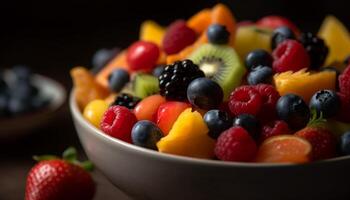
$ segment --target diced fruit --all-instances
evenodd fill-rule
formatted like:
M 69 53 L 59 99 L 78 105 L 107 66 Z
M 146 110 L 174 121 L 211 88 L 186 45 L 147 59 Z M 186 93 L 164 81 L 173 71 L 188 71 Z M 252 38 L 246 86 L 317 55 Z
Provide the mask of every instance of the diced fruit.
M 196 41 L 197 37 L 197 36 L 196 32 L 187 26 L 185 21 L 183 20 L 178 20 L 169 25 L 169 26 L 164 36 L 162 45 L 163 49 L 168 55 L 173 54 L 175 54 L 179 52 Z
M 233 115 L 237 116 L 241 114 L 246 114 L 257 115 L 259 112 L 261 108 L 262 103 L 262 99 L 259 93 L 254 87 L 250 86 L 241 86 L 237 88 L 231 93 L 231 95 L 228 104 L 230 110 Z
M 147 120 L 155 122 L 157 114 L 158 108 L 158 107 L 166 101 L 163 97 L 157 94 L 158 95 L 152 95 L 145 98 L 137 104 L 138 105 L 134 108 L 134 112 L 136 116 L 137 120 Z
M 215 155 L 221 160 L 227 161 L 248 162 L 253 160 L 255 156 L 257 151 L 257 147 L 255 142 L 251 136 L 250 136 L 246 130 L 241 127 L 232 127 L 221 134 L 218 139 L 215 148 Z
M 213 24 L 208 27 L 207 34 L 208 39 L 210 43 L 215 44 L 226 44 L 229 42 L 229 38 L 230 34 L 226 29 L 226 27 L 219 24 Z
M 248 70 L 251 70 L 256 67 L 261 66 L 265 66 L 272 67 L 273 58 L 272 57 L 268 51 L 261 49 L 257 49 L 252 51 L 246 56 L 245 61 L 245 65 Z
M 137 41 L 130 46 L 127 51 L 127 63 L 131 70 L 135 71 L 139 70 L 146 71 L 150 71 L 155 67 L 160 54 L 160 52 L 159 48 L 155 43 L 151 42 L 141 41 Z
M 271 29 L 263 28 L 259 28 L 253 25 L 247 25 L 249 26 L 244 26 L 238 27 L 236 34 L 235 41 L 235 49 L 239 55 L 241 59 L 245 59 L 248 53 L 252 51 L 258 49 L 262 49 L 271 52 L 270 43 L 271 43 L 272 31 Z
M 129 109 L 133 109 L 141 100 L 140 98 L 132 96 L 132 95 L 124 93 L 120 93 L 120 94 L 116 96 L 114 100 L 111 104 L 111 105 L 116 106 L 116 105 L 123 106 Z
M 122 106 L 110 106 L 106 112 L 105 112 L 100 125 L 102 131 L 103 131 L 108 135 L 121 140 L 125 142 L 132 143 L 131 136 L 131 132 L 132 128 L 137 121 L 137 120 L 134 114 L 128 109 Z
M 268 120 L 272 120 L 276 118 L 276 104 L 280 97 L 279 93 L 276 90 L 272 85 L 264 84 L 259 84 L 253 87 L 258 91 L 262 99 L 262 103 L 260 111 L 258 115 L 258 118 L 261 120 L 267 121 Z
M 233 121 L 233 126 L 239 126 L 243 128 L 249 133 L 252 138 L 256 140 L 259 138 L 260 134 L 260 124 L 258 120 L 252 115 L 248 114 L 239 114 Z
M 289 129 L 288 124 L 285 122 L 281 120 L 277 120 L 279 121 L 271 121 L 267 123 L 262 126 L 261 134 L 259 140 L 260 143 L 271 137 L 279 135 L 283 135 L 290 134 L 291 132 Z
M 203 118 L 206 124 L 209 129 L 209 136 L 213 138 L 213 139 L 217 139 L 222 132 L 226 130 L 232 126 L 232 119 L 230 115 L 227 112 L 219 110 L 210 110 L 205 114 Z
M 344 155 L 350 155 L 350 131 L 349 131 L 345 133 L 344 133 L 341 138 L 340 146 L 341 152 Z
M 294 73 L 290 71 L 274 75 L 274 83 L 277 90 L 281 96 L 291 93 L 301 96 L 305 102 L 309 102 L 314 93 L 318 92 L 317 91 L 325 89 L 334 90 L 336 89 L 336 73 L 331 71 L 323 71 L 314 73 L 306 72 L 306 69 L 304 69 Z
M 74 67 L 70 72 L 71 76 L 73 80 L 74 88 L 75 88 L 74 93 L 76 101 L 80 109 L 82 109 L 91 101 L 97 99 L 101 99 L 105 98 L 108 94 L 108 90 L 107 90 L 96 83 L 94 78 L 93 76 L 86 68 L 82 67 Z
M 340 92 L 337 93 L 340 99 L 340 108 L 337 116 L 337 120 L 342 121 L 340 122 L 350 123 L 350 97 L 347 96 L 342 93 L 338 93 Z
M 157 127 L 157 125 L 150 121 L 146 120 L 141 120 L 143 121 L 138 121 L 133 127 L 131 133 L 132 140 L 133 144 L 150 149 L 154 150 L 158 150 L 156 145 L 158 141 L 162 138 L 163 134 L 161 130 Z
M 296 38 L 295 35 L 292 30 L 287 27 L 283 26 L 274 30 L 272 35 L 271 42 L 271 48 L 274 49 L 280 44 L 284 41 L 288 39 L 292 39 L 292 40 Z
M 95 53 L 92 58 L 92 64 L 93 68 L 91 69 L 92 73 L 96 74 L 101 71 L 104 66 L 120 52 L 120 50 L 119 48 L 115 48 L 109 49 L 103 48 L 105 49 L 100 49 L 97 51 Z
M 151 75 L 140 73 L 135 76 L 133 81 L 132 83 L 132 87 L 134 95 L 140 98 L 144 98 L 151 95 L 155 94 L 159 92 L 159 86 L 157 77 L 155 77 Z
M 346 94 L 346 97 L 350 98 L 350 64 L 343 72 L 339 77 L 339 86 L 340 92 L 344 94 L 345 96 Z
M 126 59 L 126 53 L 127 52 L 123 51 L 118 54 L 110 61 L 109 61 L 107 65 L 105 66 L 96 74 L 95 79 L 97 83 L 101 86 L 106 89 L 108 88 L 108 80 L 111 73 L 116 69 L 121 68 L 126 70 L 129 71 L 129 67 L 127 62 Z
M 255 158 L 256 162 L 271 163 L 305 163 L 310 161 L 310 156 L 312 148 L 311 144 L 306 140 L 297 136 L 289 135 L 278 135 L 280 136 L 275 136 L 268 139 L 263 142 L 259 148 L 256 159 Z
M 297 130 L 305 127 L 309 121 L 310 117 L 310 111 L 308 105 L 304 102 L 302 98 L 296 95 L 292 94 L 286 94 L 288 95 L 281 96 L 278 101 L 276 105 L 277 115 L 278 113 L 279 118 L 283 120 L 288 123 L 288 126 L 292 129 L 293 129 Z
M 226 27 L 226 28 L 230 34 L 230 37 L 229 42 L 230 46 L 234 46 L 236 30 L 236 21 L 234 16 L 230 9 L 226 5 L 219 3 L 212 8 L 211 19 L 211 24 L 219 24 Z
M 180 114 L 186 109 L 190 107 L 188 103 L 172 101 L 167 101 L 159 106 L 157 113 L 157 117 L 156 121 L 158 126 L 162 131 L 165 137 L 167 135 Z
M 241 84 L 242 79 L 246 71 L 234 49 L 230 47 L 225 45 L 221 45 L 205 44 L 198 48 L 190 55 L 189 59 L 193 61 L 195 64 L 199 65 L 200 69 L 204 71 L 206 77 L 210 78 L 215 81 L 220 85 L 223 90 L 224 94 L 224 99 L 227 100 L 230 94 L 237 86 Z
M 343 62 L 343 61 L 346 57 L 350 55 L 350 35 L 347 29 L 336 17 L 332 16 L 327 16 L 324 20 L 318 33 L 318 36 L 324 40 L 326 44 L 329 48 L 329 53 L 325 62 L 326 65 L 329 65 L 335 62 Z
M 219 84 L 208 78 L 197 78 L 190 83 L 187 89 L 187 97 L 190 103 L 194 106 L 201 109 L 208 110 L 216 108 L 218 108 L 222 102 L 224 96 L 223 91 Z
M 282 26 L 285 26 L 293 30 L 294 34 L 298 35 L 299 31 L 299 30 L 295 24 L 288 19 L 284 17 L 275 15 L 269 15 L 271 16 L 266 16 L 262 18 L 256 22 L 257 26 L 265 27 L 273 29 L 275 29 Z
M 291 71 L 295 72 L 304 68 L 308 68 L 310 65 L 310 60 L 309 56 L 303 46 L 298 42 L 294 40 L 290 40 L 288 39 L 279 44 L 275 50 L 273 52 L 274 61 L 273 64 L 273 70 L 278 73 L 289 71 Z
M 162 42 L 165 32 L 165 28 L 164 28 L 155 22 L 151 20 L 146 20 L 141 24 L 140 31 L 140 40 L 150 42 L 152 42 L 158 45 L 159 46 L 161 46 Z
M 205 32 L 211 23 L 211 9 L 203 9 L 194 15 L 190 18 L 189 18 L 187 22 L 187 26 L 194 30 L 198 34 Z
M 167 136 L 162 138 L 157 144 L 157 146 L 160 152 L 199 158 L 213 158 L 214 154 L 215 140 L 209 137 L 208 132 L 209 131 L 205 123 L 202 118 L 201 114 L 196 111 L 192 112 L 190 107 L 184 111 L 183 111 L 175 122 L 172 128 Z
M 340 106 L 341 102 L 339 97 L 335 91 L 329 90 L 321 90 L 317 92 L 316 92 L 312 97 L 309 105 L 311 109 L 315 109 L 316 112 L 317 110 L 318 116 L 322 116 L 325 118 L 329 118 L 334 116 L 338 113 Z
M 251 72 L 250 71 L 247 77 L 247 80 L 250 85 L 255 85 L 263 83 L 269 84 L 272 82 L 273 72 L 272 68 L 267 66 L 258 66 L 254 68 L 253 68 Z
M 103 100 L 93 100 L 84 108 L 83 115 L 86 120 L 87 120 L 96 127 L 99 128 L 100 128 L 100 124 L 103 116 L 106 110 L 108 109 L 109 105 Z
M 115 92 L 117 93 L 121 91 L 125 85 L 129 82 L 130 78 L 129 77 L 129 73 L 124 69 L 115 69 L 111 74 L 109 78 L 109 87 L 110 91 Z

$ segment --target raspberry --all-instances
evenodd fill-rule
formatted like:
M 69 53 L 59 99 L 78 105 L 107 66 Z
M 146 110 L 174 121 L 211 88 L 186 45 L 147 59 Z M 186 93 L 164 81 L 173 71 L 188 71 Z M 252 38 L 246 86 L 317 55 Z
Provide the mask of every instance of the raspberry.
M 286 134 L 290 134 L 290 130 L 287 123 L 281 120 L 277 120 L 279 121 L 273 121 L 266 124 L 262 127 L 262 131 L 259 139 L 260 143 L 261 143 L 268 138 L 274 136 Z
M 273 64 L 273 70 L 278 73 L 284 72 L 287 71 L 293 71 L 295 72 L 301 70 L 299 69 L 308 68 L 310 65 L 310 60 L 309 56 L 303 46 L 298 42 L 294 40 L 287 39 L 277 46 L 277 47 L 273 52 L 274 61 Z
M 344 94 L 348 98 L 350 98 L 350 64 L 343 72 L 339 77 L 339 84 L 340 92 Z
M 262 103 L 262 99 L 258 91 L 252 86 L 242 86 L 237 88 L 231 93 L 228 104 L 230 109 L 231 113 L 237 116 L 241 114 L 250 114 L 255 116 L 259 113 Z
M 187 26 L 185 21 L 183 20 L 177 20 L 170 25 L 164 37 L 162 47 L 163 45 L 163 49 L 168 55 L 171 54 L 176 54 L 189 45 L 190 45 L 195 41 L 197 37 L 196 32 Z
M 341 103 L 341 105 L 337 116 L 337 120 L 347 123 L 350 123 L 350 97 L 349 97 L 342 93 L 337 93 L 340 99 Z
M 276 112 L 276 104 L 280 96 L 276 89 L 271 85 L 265 84 L 259 84 L 255 86 L 254 87 L 259 93 L 262 99 L 262 105 L 259 113 L 259 117 L 264 120 L 270 120 L 275 119 L 277 115 Z
M 219 137 L 216 144 L 215 149 L 215 154 L 220 160 L 229 161 L 248 162 L 252 160 L 255 156 L 257 151 L 257 147 L 255 142 L 245 129 L 241 127 L 237 126 L 229 129 L 223 132 Z
M 130 110 L 125 107 L 121 106 L 111 106 L 104 114 L 102 121 L 100 125 L 102 131 L 103 131 L 107 134 L 113 137 L 129 143 L 132 143 L 131 136 L 131 132 L 132 128 L 137 121 L 136 117 L 135 116 Z
M 132 109 L 141 101 L 141 99 L 137 97 L 134 97 L 131 95 L 123 93 L 122 93 L 118 95 L 115 100 L 112 104 L 112 105 L 116 105 L 123 106 L 127 108 Z

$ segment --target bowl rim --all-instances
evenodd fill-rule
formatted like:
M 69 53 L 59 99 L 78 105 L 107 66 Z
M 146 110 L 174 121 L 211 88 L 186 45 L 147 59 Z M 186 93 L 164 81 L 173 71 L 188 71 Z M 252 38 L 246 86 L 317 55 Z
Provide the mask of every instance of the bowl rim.
M 180 162 L 188 164 L 197 164 L 209 166 L 224 167 L 235 167 L 258 168 L 279 168 L 283 167 L 286 168 L 290 167 L 309 166 L 317 164 L 326 163 L 332 163 L 350 159 L 350 155 L 346 156 L 341 156 L 329 159 L 302 164 L 288 163 L 267 163 L 245 162 L 233 162 L 196 158 L 189 157 L 171 154 L 163 153 L 134 145 L 112 137 L 104 133 L 100 130 L 91 124 L 86 120 L 84 118 L 76 103 L 74 93 L 74 88 L 70 91 L 69 102 L 69 106 L 72 114 L 75 119 L 82 125 L 90 129 L 92 133 L 100 139 L 112 145 L 117 145 L 125 150 L 140 154 L 144 154 L 144 156 L 153 157 L 151 158 L 167 161 Z

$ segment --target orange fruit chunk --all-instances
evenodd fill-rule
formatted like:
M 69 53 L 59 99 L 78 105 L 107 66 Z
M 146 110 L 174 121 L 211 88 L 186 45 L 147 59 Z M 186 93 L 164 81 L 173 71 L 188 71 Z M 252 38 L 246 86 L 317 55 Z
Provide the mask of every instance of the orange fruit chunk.
M 75 67 L 70 71 L 71 77 L 72 77 L 75 90 L 74 94 L 78 105 L 80 109 L 83 109 L 87 104 L 93 100 L 100 99 L 104 99 L 108 94 L 108 90 L 107 90 L 96 83 L 94 78 L 93 76 L 86 68 L 82 67 Z
M 211 17 L 211 24 L 219 24 L 225 26 L 226 28 L 230 33 L 230 39 L 229 43 L 233 48 L 234 44 L 236 27 L 236 22 L 232 12 L 231 11 L 226 5 L 219 3 L 213 7 Z
M 200 11 L 191 17 L 187 22 L 187 26 L 194 30 L 197 34 L 200 34 L 206 30 L 211 23 L 211 9 L 209 9 L 207 8 Z
M 155 22 L 151 20 L 146 20 L 141 24 L 140 31 L 140 37 L 139 35 L 140 40 L 145 41 L 152 42 L 158 45 L 159 46 L 161 46 L 162 42 L 165 32 L 165 28 L 164 28 Z
M 259 148 L 256 158 L 256 162 L 271 163 L 305 163 L 310 161 L 310 155 L 312 147 L 310 143 L 306 140 L 297 136 L 289 135 L 278 135 L 280 136 L 275 136 L 268 139 L 263 142 Z

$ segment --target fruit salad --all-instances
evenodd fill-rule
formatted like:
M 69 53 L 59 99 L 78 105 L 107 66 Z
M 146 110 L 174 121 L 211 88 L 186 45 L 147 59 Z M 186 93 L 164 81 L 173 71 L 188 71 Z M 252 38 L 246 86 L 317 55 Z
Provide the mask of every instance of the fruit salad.
M 318 33 L 305 32 L 301 30 L 291 21 L 281 16 L 266 16 L 255 22 L 237 22 L 231 10 L 223 4 L 218 4 L 213 7 L 204 9 L 195 14 L 187 20 L 176 20 L 167 26 L 162 26 L 153 21 L 148 20 L 141 24 L 139 39 L 124 50 L 108 49 L 98 51 L 93 58 L 93 68 L 75 67 L 71 71 L 75 89 L 74 93 L 77 104 L 86 120 L 105 134 L 131 144 L 163 153 L 197 158 L 241 162 L 276 163 L 306 163 L 350 154 L 350 58 L 350 34 L 344 25 L 332 15 L 326 17 Z

